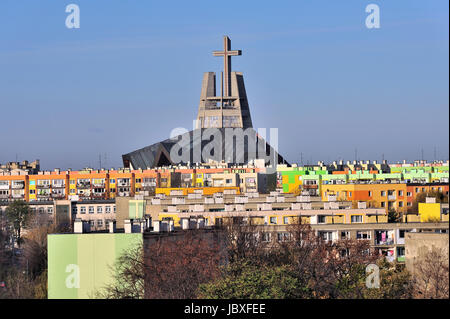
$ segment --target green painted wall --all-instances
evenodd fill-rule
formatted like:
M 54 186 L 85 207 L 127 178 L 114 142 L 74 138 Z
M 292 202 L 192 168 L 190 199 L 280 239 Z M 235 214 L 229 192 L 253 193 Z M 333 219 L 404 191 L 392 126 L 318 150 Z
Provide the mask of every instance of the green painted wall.
M 80 299 L 93 298 L 95 292 L 111 282 L 112 278 L 112 267 L 119 256 L 126 250 L 142 244 L 142 233 L 136 233 L 129 234 L 123 233 L 101 233 L 91 234 L 88 233 L 84 234 L 56 234 L 48 235 L 48 299 Z

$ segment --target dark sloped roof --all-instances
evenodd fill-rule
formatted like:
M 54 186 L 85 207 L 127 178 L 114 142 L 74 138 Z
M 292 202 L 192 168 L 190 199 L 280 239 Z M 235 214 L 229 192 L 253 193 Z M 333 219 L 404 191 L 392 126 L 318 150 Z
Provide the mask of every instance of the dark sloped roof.
M 207 163 L 210 159 L 215 160 L 219 159 L 227 163 L 236 164 L 246 164 L 251 160 L 264 158 L 267 164 L 287 163 L 282 156 L 277 153 L 263 138 L 261 138 L 253 128 L 246 129 L 244 141 L 239 137 L 233 137 L 233 129 L 223 129 L 198 129 L 179 135 L 172 139 L 167 139 L 163 141 L 126 154 L 122 155 L 124 166 L 129 167 L 145 169 L 168 165 L 195 163 Z M 257 142 L 265 148 L 266 154 L 258 151 Z M 171 151 L 174 156 L 178 150 L 178 155 L 190 154 L 181 158 L 172 158 Z

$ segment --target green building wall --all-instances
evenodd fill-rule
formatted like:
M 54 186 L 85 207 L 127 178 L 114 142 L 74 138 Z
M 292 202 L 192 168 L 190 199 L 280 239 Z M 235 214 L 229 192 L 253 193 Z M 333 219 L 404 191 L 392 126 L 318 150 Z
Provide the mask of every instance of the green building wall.
M 142 244 L 142 233 L 99 233 L 91 234 L 87 233 L 85 234 L 54 234 L 48 235 L 48 299 L 85 299 L 94 298 L 99 289 L 101 289 L 112 282 L 113 278 L 113 267 L 116 260 L 127 250 Z

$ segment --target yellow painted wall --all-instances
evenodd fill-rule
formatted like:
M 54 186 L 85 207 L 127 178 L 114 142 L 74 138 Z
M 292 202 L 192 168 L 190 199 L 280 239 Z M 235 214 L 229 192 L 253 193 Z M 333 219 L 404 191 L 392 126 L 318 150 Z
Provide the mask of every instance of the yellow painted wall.
M 441 204 L 439 203 L 419 203 L 419 209 L 420 221 L 423 222 L 436 221 L 440 221 Z

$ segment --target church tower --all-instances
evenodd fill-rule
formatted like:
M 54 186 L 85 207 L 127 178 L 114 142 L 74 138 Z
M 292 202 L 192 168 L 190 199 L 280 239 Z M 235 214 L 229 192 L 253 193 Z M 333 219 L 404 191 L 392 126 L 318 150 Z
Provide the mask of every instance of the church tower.
M 203 77 L 201 93 L 196 126 L 197 129 L 204 128 L 244 128 L 242 129 L 252 128 L 252 124 L 248 102 L 242 73 L 231 71 L 231 57 L 241 55 L 242 50 L 231 50 L 231 41 L 228 36 L 224 36 L 224 51 L 214 51 L 212 56 L 223 56 L 224 60 L 224 70 L 221 74 L 220 79 L 220 95 L 216 95 L 216 74 L 213 72 L 205 72 Z

